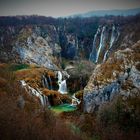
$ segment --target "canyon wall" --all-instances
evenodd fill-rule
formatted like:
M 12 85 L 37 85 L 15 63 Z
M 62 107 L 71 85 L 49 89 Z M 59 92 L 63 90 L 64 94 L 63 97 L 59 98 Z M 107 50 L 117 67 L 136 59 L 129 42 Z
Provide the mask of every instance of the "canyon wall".
M 82 18 L 76 18 L 56 19 L 37 16 L 28 16 L 6 17 L 0 17 L 0 61 L 12 61 L 20 63 L 34 63 L 38 65 L 53 69 L 56 69 L 62 65 L 62 58 L 65 58 L 69 60 L 89 60 L 95 63 L 101 63 L 107 60 L 110 55 L 114 52 L 119 49 L 127 48 L 135 43 L 139 40 L 140 32 L 140 15 L 124 17 L 119 16 L 115 17 L 111 16 L 96 18 L 98 17 Z

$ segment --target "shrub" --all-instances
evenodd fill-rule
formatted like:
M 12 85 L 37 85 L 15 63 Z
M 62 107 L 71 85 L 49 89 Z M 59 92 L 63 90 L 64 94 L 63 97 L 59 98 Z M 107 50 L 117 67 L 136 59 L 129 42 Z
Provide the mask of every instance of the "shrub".
M 98 126 L 102 132 L 102 137 L 110 139 L 114 139 L 115 136 L 117 138 L 115 138 L 116 140 L 121 139 L 126 139 L 137 138 L 140 133 L 140 104 L 139 106 L 140 101 L 140 97 L 138 96 L 129 97 L 125 100 L 122 99 L 122 97 L 118 97 L 113 103 L 106 104 L 99 112 L 97 118 L 97 122 Z

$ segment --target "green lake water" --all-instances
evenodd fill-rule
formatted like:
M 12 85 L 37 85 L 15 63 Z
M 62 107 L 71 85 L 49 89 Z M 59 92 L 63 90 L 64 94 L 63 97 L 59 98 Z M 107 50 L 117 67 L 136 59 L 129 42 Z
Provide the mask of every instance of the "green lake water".
M 69 112 L 73 111 L 77 109 L 75 106 L 71 106 L 71 104 L 62 104 L 60 105 L 51 107 L 50 109 L 55 112 L 58 113 L 65 112 Z

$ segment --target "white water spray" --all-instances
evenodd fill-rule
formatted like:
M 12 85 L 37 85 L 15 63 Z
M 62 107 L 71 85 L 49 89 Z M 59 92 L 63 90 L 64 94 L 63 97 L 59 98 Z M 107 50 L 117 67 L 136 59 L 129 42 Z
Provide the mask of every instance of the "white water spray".
M 110 44 L 109 49 L 105 52 L 103 60 L 103 62 L 105 62 L 108 56 L 109 52 L 112 47 L 114 43 L 118 38 L 119 37 L 119 33 L 120 32 L 116 31 L 115 25 L 112 26 L 112 31 L 110 40 Z
M 103 62 L 105 62 L 107 58 L 108 52 L 110 51 L 107 50 L 104 55 Z
M 46 77 L 43 75 L 42 78 L 42 84 L 45 89 L 47 87 L 49 90 L 49 85 Z
M 113 24 L 112 31 L 110 42 L 110 46 L 109 49 L 112 47 L 116 37 L 115 34 L 115 26 Z
M 62 94 L 63 94 L 67 93 L 67 89 L 66 80 L 62 80 L 62 74 L 59 70 L 58 72 L 58 80 L 59 90 L 58 91 Z
M 81 101 L 75 97 L 75 92 L 72 97 L 72 101 L 71 106 L 76 106 L 81 103 Z
M 35 96 L 39 98 L 42 106 L 45 107 L 46 106 L 50 106 L 48 99 L 48 97 L 43 94 L 42 93 L 38 88 L 37 90 L 28 85 L 27 84 L 24 80 L 22 80 L 20 81 L 23 88 L 25 88 L 26 92 L 30 94 L 31 95 Z
M 97 53 L 96 47 L 97 35 L 99 34 L 100 30 L 100 28 L 98 28 L 96 34 L 95 33 L 93 43 L 92 52 L 90 54 L 89 60 L 92 61 L 96 62 L 94 61 L 96 61 L 96 57 Z
M 96 58 L 96 62 L 98 62 L 99 56 L 102 48 L 104 47 L 105 35 L 106 26 L 105 25 L 102 29 L 100 40 L 99 48 L 98 49 Z

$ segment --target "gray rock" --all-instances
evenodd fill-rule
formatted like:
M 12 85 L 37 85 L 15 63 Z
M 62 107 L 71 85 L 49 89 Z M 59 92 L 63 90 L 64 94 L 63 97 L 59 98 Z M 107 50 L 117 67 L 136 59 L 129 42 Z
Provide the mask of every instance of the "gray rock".
M 84 91 L 83 102 L 84 100 L 84 112 L 91 113 L 97 110 L 100 105 L 104 103 L 112 100 L 115 95 L 119 92 L 120 88 L 120 84 L 116 82 L 114 82 L 105 86 L 100 89 L 96 90 L 91 91 L 93 92 Z

